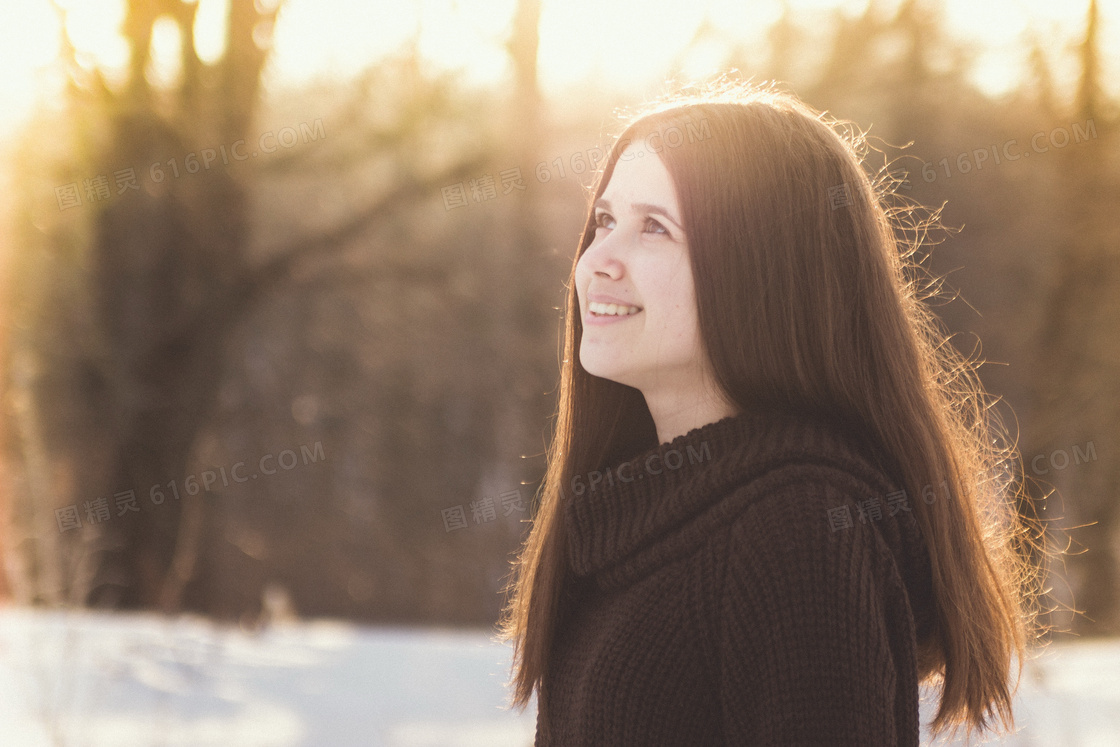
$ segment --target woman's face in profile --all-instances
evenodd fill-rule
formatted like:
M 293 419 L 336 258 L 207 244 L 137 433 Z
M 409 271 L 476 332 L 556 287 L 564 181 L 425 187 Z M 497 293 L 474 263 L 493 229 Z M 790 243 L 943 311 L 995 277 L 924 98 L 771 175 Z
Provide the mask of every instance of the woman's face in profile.
M 583 329 L 579 352 L 581 365 L 591 374 L 637 388 L 646 395 L 678 386 L 685 392 L 699 387 L 702 368 L 698 320 L 686 237 L 681 226 L 681 215 L 674 187 L 669 174 L 658 155 L 643 141 L 635 141 L 624 150 L 600 199 L 595 206 L 595 237 L 576 264 L 575 281 Z

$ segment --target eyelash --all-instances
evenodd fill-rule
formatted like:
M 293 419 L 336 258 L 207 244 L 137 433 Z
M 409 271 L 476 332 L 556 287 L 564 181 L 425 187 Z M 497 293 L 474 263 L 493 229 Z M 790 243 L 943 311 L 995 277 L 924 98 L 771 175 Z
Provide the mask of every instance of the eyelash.
M 609 213 L 603 212 L 595 213 L 594 222 L 595 227 L 604 227 L 603 222 L 604 217 L 609 217 Z M 658 226 L 664 234 L 662 235 L 669 235 L 668 229 L 663 224 L 652 218 L 648 218 L 647 225 L 652 224 Z

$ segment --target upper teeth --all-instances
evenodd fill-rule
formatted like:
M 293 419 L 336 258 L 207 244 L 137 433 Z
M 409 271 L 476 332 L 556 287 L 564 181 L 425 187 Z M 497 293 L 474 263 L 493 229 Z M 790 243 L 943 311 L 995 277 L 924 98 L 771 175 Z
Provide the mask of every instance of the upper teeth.
M 642 309 L 636 306 L 627 306 L 611 303 L 610 304 L 595 302 L 589 302 L 589 310 L 593 313 L 601 315 L 619 315 L 621 316 L 634 314 Z

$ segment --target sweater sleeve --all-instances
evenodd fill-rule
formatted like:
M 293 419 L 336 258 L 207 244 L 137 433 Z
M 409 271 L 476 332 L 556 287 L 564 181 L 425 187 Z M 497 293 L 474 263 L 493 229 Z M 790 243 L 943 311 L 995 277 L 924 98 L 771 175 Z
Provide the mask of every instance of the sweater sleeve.
M 721 709 L 727 744 L 792 745 L 893 745 L 909 741 L 895 732 L 897 666 L 892 653 L 887 594 L 889 569 L 880 561 L 875 530 L 858 519 L 854 501 L 827 484 L 797 483 L 774 492 L 746 508 L 729 528 L 727 557 L 714 634 L 719 660 Z M 849 504 L 852 526 L 834 529 L 827 510 Z

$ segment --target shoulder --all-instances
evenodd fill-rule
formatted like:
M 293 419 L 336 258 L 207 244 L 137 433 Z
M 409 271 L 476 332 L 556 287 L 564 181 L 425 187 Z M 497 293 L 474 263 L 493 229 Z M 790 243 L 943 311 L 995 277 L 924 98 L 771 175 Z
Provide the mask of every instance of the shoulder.
M 888 511 L 888 502 L 893 500 L 894 486 L 884 475 L 877 479 L 831 464 L 813 461 L 798 461 L 783 465 L 738 486 L 723 499 L 728 520 L 725 524 L 729 543 L 768 539 L 775 544 L 779 538 L 795 545 L 806 542 L 835 546 L 857 538 L 865 542 L 872 540 L 873 526 Z M 835 541 L 824 541 L 839 534 Z M 841 533 L 842 528 L 855 531 Z
M 713 535 L 713 559 L 720 570 L 720 604 L 723 614 L 735 614 L 765 604 L 774 614 L 799 614 L 797 610 L 827 605 L 838 609 L 865 602 L 872 586 L 880 601 L 903 586 L 893 540 L 900 535 L 891 528 L 881 532 L 881 525 L 910 517 L 889 517 L 884 489 L 837 467 L 792 463 L 737 488 L 727 499 L 728 516 L 721 531 Z
M 713 546 L 715 561 L 722 573 L 709 611 L 725 730 L 735 741 L 775 743 L 898 744 L 898 686 L 905 683 L 908 698 L 914 658 L 906 633 L 900 581 L 877 525 L 870 520 L 839 528 L 829 520 L 829 511 L 869 499 L 875 488 L 832 468 L 808 471 L 790 466 L 786 475 L 769 475 L 739 488 L 734 496 L 741 504 Z M 768 487 L 755 484 L 770 479 Z
M 783 555 L 813 550 L 816 557 L 828 552 L 837 552 L 854 544 L 875 544 L 875 529 L 869 517 L 879 514 L 873 510 L 885 506 L 884 487 L 871 484 L 848 472 L 831 466 L 798 463 L 785 466 L 737 488 L 728 498 L 729 520 L 726 524 L 726 540 L 729 551 L 756 548 Z

